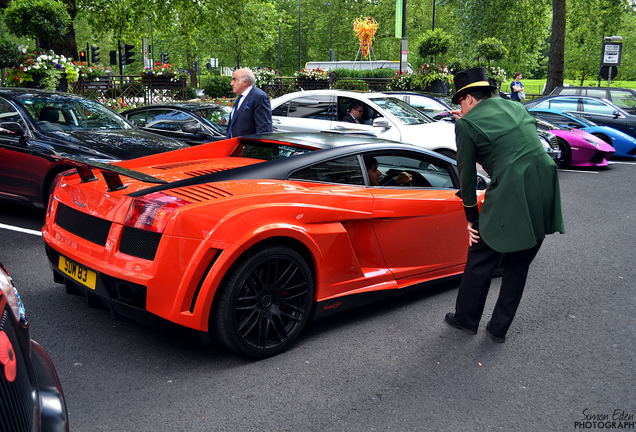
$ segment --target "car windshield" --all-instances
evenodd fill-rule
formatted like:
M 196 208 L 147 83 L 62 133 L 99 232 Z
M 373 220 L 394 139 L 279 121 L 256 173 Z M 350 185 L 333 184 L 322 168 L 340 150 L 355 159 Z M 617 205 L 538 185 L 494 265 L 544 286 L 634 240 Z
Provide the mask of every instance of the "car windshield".
M 222 106 L 218 106 L 216 107 L 209 107 L 196 110 L 195 113 L 199 116 L 207 120 L 214 125 L 215 128 L 221 133 L 225 135 L 227 132 L 227 125 L 231 109 L 230 107 Z
M 57 131 L 107 129 L 130 129 L 131 127 L 124 119 L 95 101 L 61 95 L 54 95 L 46 96 L 30 94 L 24 94 L 16 98 L 23 106 L 41 129 L 47 131 Z
M 282 159 L 303 154 L 311 151 L 315 151 L 315 149 L 304 147 L 294 146 L 287 144 L 254 140 L 246 139 L 240 139 L 239 143 L 230 156 L 235 157 L 240 157 L 264 160 Z
M 403 123 L 407 125 L 415 125 L 419 124 L 432 123 L 433 120 L 402 100 L 392 97 L 388 97 L 386 98 L 371 98 L 370 100 L 372 101 L 382 108 L 388 111 L 399 119 Z

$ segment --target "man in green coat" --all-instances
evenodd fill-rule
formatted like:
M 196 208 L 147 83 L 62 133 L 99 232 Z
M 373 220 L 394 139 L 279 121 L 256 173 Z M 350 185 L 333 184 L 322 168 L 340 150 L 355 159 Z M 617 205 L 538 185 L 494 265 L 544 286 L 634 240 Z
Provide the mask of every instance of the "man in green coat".
M 461 196 L 468 221 L 469 247 L 467 262 L 458 293 L 455 313 L 449 313 L 444 317 L 447 324 L 471 334 L 476 334 L 484 308 L 493 270 L 504 256 L 504 272 L 498 300 L 486 329 L 490 337 L 497 342 L 504 342 L 522 296 L 529 267 L 546 235 L 555 232 L 564 232 L 556 165 L 545 151 L 537 135 L 535 120 L 521 104 L 491 96 L 496 87 L 488 83 L 484 68 L 474 68 L 458 72 L 454 77 L 456 92 L 452 100 L 462 108 L 454 113 L 456 120 L 457 161 L 460 176 Z M 481 210 L 477 209 L 476 188 L 476 163 L 480 164 L 491 178 Z

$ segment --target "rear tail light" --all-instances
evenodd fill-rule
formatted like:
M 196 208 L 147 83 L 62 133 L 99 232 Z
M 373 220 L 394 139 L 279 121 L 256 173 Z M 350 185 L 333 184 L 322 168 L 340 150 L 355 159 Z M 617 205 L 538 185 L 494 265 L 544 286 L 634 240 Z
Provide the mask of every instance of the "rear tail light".
M 184 199 L 169 195 L 162 192 L 156 192 L 145 196 L 134 199 L 126 217 L 125 225 L 136 228 L 160 233 L 163 232 L 168 222 L 173 211 L 191 202 Z

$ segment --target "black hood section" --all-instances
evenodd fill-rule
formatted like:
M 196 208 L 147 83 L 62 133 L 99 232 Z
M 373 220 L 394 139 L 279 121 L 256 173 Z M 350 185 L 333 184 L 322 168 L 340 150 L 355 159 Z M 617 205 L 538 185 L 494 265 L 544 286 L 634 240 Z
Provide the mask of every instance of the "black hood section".
M 50 131 L 46 133 L 70 146 L 85 150 L 88 154 L 96 152 L 114 159 L 125 160 L 188 147 L 187 145 L 171 139 L 137 129 L 105 129 L 103 130 Z

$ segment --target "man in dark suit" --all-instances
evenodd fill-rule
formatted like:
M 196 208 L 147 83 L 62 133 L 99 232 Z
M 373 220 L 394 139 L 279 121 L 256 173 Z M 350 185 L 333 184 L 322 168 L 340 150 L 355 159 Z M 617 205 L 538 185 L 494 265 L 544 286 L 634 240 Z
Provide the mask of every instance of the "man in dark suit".
M 363 104 L 355 102 L 349 107 L 348 113 L 340 120 L 344 122 L 356 123 L 360 123 L 360 119 L 362 116 L 364 109 Z
M 559 186 L 556 166 L 540 144 L 536 131 L 536 121 L 521 104 L 491 96 L 496 87 L 489 83 L 484 68 L 472 68 L 455 74 L 455 93 L 451 102 L 460 105 L 461 110 L 454 112 L 457 147 L 457 158 L 462 199 L 468 223 L 469 248 L 467 262 L 457 296 L 455 312 L 446 314 L 445 323 L 471 334 L 476 334 L 485 304 L 493 270 L 503 254 L 504 268 L 500 292 L 491 318 L 486 327 L 488 335 L 496 342 L 503 342 L 514 317 L 523 292 L 529 267 L 547 234 L 564 231 L 561 210 Z M 476 194 L 476 162 L 490 175 L 491 182 L 486 191 L 482 208 L 478 212 Z
M 228 124 L 227 133 L 227 138 L 258 133 L 263 133 L 272 132 L 272 122 L 271 107 L 269 98 L 265 92 L 255 86 L 255 79 L 254 75 L 250 69 L 244 68 L 233 71 L 231 83 L 232 89 L 237 96 Z

